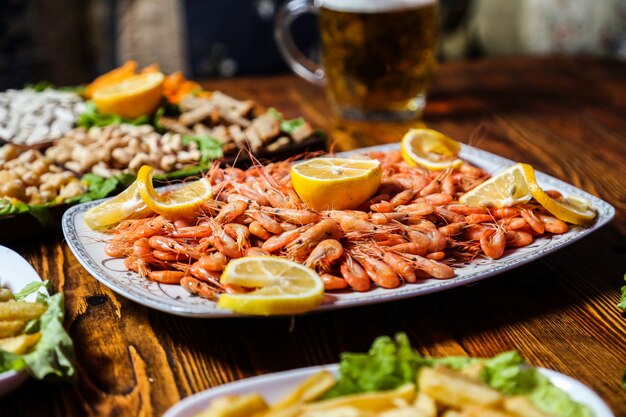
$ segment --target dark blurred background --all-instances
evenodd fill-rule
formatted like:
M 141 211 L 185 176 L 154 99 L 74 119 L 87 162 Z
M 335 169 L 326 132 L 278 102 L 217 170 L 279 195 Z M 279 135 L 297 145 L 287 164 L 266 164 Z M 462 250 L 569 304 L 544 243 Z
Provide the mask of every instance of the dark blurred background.
M 75 85 L 84 83 L 130 59 L 135 59 L 143 66 L 158 62 L 164 72 L 183 70 L 187 76 L 197 79 L 289 72 L 278 52 L 273 37 L 273 21 L 276 9 L 285 1 L 275 0 L 0 0 L 0 91 L 44 80 L 59 85 Z M 487 56 L 530 54 L 575 54 L 607 56 L 616 59 L 626 59 L 626 0 L 441 0 L 441 34 L 439 52 L 440 60 L 475 59 Z M 296 40 L 309 55 L 316 56 L 318 44 L 315 18 L 311 16 L 297 21 L 294 29 Z

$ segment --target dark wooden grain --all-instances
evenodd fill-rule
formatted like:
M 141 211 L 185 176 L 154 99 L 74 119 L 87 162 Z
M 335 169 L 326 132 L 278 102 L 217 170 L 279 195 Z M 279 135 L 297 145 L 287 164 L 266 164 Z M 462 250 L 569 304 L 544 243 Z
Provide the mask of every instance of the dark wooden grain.
M 581 59 L 509 59 L 442 64 L 435 77 L 424 122 L 459 140 L 512 159 L 529 162 L 542 171 L 565 180 L 610 202 L 617 208 L 617 217 L 611 224 L 580 242 L 535 262 L 471 286 L 418 298 L 295 318 L 204 320 L 181 318 L 150 310 L 117 295 L 91 277 L 78 263 L 58 234 L 30 242 L 11 244 L 66 296 L 67 327 L 75 342 L 79 373 L 77 384 L 50 384 L 32 381 L 0 400 L 0 414 L 10 416 L 159 415 L 180 399 L 207 388 L 254 375 L 334 362 L 342 351 L 364 351 L 375 337 L 405 330 L 418 350 L 424 354 L 488 356 L 516 348 L 530 363 L 563 372 L 589 385 L 605 399 L 617 416 L 626 416 L 626 392 L 619 384 L 626 367 L 626 318 L 616 307 L 626 267 L 626 63 Z M 320 128 L 330 129 L 330 109 L 320 90 L 292 76 L 270 78 L 211 81 L 206 86 L 281 109 L 288 117 L 303 116 Z

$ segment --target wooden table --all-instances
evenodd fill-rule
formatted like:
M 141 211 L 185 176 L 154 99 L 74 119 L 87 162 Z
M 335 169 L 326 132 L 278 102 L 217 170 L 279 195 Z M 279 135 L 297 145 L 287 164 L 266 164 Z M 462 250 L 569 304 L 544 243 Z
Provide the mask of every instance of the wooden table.
M 626 367 L 626 317 L 616 308 L 626 266 L 626 63 L 581 59 L 512 59 L 442 64 L 436 74 L 425 116 L 426 124 L 459 140 L 515 160 L 527 161 L 542 171 L 565 180 L 612 203 L 617 209 L 617 219 L 586 239 L 535 262 L 471 286 L 408 300 L 294 318 L 201 320 L 177 317 L 151 310 L 119 296 L 92 278 L 78 263 L 60 235 L 42 234 L 38 239 L 10 245 L 65 294 L 68 330 L 75 343 L 79 377 L 76 385 L 29 381 L 0 401 L 2 416 L 160 415 L 178 400 L 208 388 L 250 376 L 337 361 L 340 351 L 365 351 L 376 337 L 406 331 L 415 347 L 424 355 L 451 355 L 489 356 L 515 348 L 532 364 L 551 368 L 577 378 L 604 397 L 617 416 L 626 416 L 626 391 L 619 384 Z M 208 86 L 282 110 L 288 117 L 302 115 L 319 128 L 328 128 L 329 110 L 322 91 L 292 76 L 213 81 Z

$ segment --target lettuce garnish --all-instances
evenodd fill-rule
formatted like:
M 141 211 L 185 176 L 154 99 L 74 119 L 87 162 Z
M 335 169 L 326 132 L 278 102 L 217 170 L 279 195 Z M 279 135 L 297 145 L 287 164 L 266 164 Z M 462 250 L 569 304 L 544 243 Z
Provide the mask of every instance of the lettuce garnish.
M 45 304 L 48 308 L 39 319 L 28 322 L 26 332 L 41 331 L 41 338 L 31 352 L 19 355 L 0 350 L 0 372 L 12 370 L 18 371 L 25 370 L 37 379 L 52 378 L 74 379 L 76 372 L 74 366 L 74 350 L 72 341 L 63 326 L 64 310 L 64 302 L 62 293 L 58 293 L 51 296 L 38 291 L 37 296 L 37 302 Z M 30 294 L 37 291 L 43 286 L 47 286 L 47 281 L 40 283 L 30 284 L 14 296 L 18 300 L 23 300 Z

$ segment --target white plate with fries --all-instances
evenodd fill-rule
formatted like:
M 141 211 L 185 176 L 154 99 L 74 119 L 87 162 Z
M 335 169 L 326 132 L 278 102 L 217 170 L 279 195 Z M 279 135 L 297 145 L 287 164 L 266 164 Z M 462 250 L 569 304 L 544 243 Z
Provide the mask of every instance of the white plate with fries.
M 308 378 L 322 370 L 327 370 L 336 376 L 338 375 L 338 364 L 333 365 L 310 367 L 249 378 L 210 389 L 193 395 L 183 400 L 172 407 L 165 413 L 164 417 L 196 417 L 209 406 L 213 400 L 224 396 L 257 393 L 263 397 L 268 404 L 274 404 L 287 396 Z M 551 383 L 565 392 L 575 401 L 588 406 L 594 413 L 596 417 L 615 417 L 604 401 L 590 388 L 578 381 L 561 373 L 543 368 L 538 368 L 540 373 L 548 377 Z
M 0 288 L 7 288 L 14 293 L 21 290 L 27 285 L 33 282 L 42 282 L 41 278 L 29 263 L 17 253 L 10 249 L 3 246 L 0 246 L 0 276 Z M 0 373 L 0 397 L 6 394 L 17 387 L 28 378 L 28 374 L 24 371 L 15 371 L 12 370 Z M 25 300 L 32 302 L 36 300 L 37 294 L 36 292 L 29 295 Z M 38 291 L 46 291 L 43 287 Z
M 526 247 L 506 250 L 504 256 L 499 259 L 479 258 L 454 265 L 456 276 L 450 279 L 426 279 L 414 284 L 405 284 L 393 289 L 374 287 L 366 292 L 352 292 L 342 291 L 328 294 L 325 302 L 316 311 L 330 310 L 391 301 L 428 294 L 470 284 L 507 271 L 533 261 L 567 246 L 581 239 L 610 222 L 616 210 L 608 203 L 565 182 L 536 171 L 537 182 L 544 188 L 558 191 L 565 195 L 586 199 L 598 212 L 594 222 L 586 226 L 573 226 L 564 234 L 538 238 Z M 78 260 L 92 276 L 118 293 L 136 302 L 157 310 L 177 315 L 204 318 L 238 317 L 230 311 L 217 308 L 216 302 L 192 295 L 178 285 L 166 285 L 143 278 L 125 267 L 122 259 L 108 257 L 103 249 L 112 236 L 91 230 L 84 221 L 85 212 L 103 201 L 95 201 L 71 207 L 63 216 L 62 225 L 67 242 Z M 467 145 L 463 145 L 459 156 L 493 175 L 515 164 L 515 162 Z M 399 147 L 398 143 L 362 149 L 338 155 L 343 156 L 374 151 L 396 151 Z

